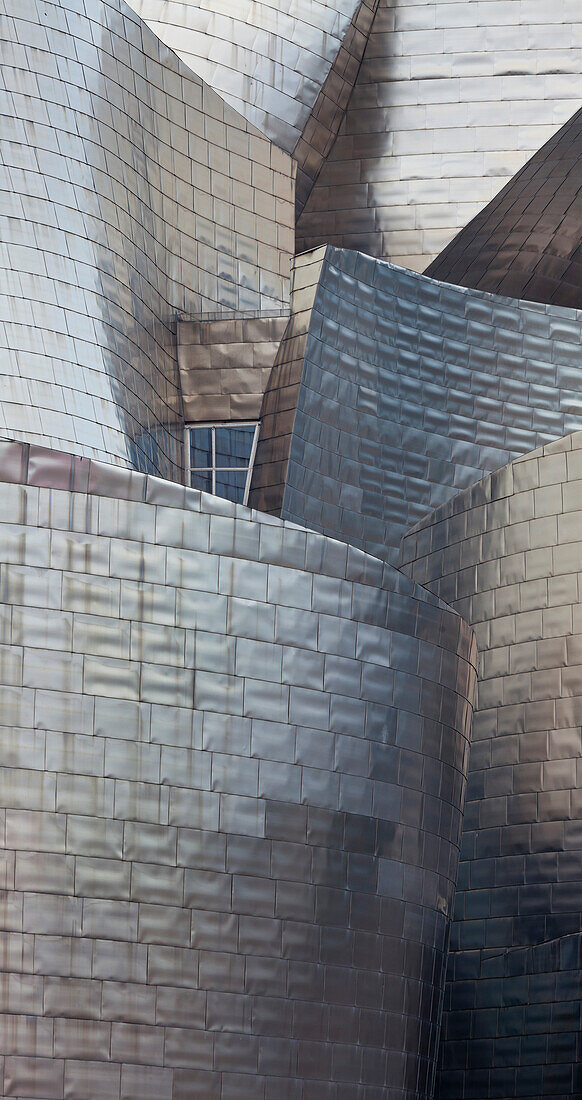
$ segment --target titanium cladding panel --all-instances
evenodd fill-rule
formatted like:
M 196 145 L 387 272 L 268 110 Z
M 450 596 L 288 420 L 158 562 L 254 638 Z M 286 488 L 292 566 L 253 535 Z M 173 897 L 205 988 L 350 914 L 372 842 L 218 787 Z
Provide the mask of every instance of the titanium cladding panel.
M 455 613 L 393 569 L 345 545 L 168 482 L 42 449 L 1 444 L 2 564 L 2 768 L 4 981 L 2 1096 L 154 1100 L 324 1100 L 409 1100 L 431 1096 L 451 904 L 456 875 L 475 657 L 472 633 Z
M 250 316 L 243 314 L 236 317 L 225 316 L 217 320 L 180 321 L 177 325 L 177 351 L 185 421 L 242 420 L 247 419 L 258 420 L 263 397 L 281 340 L 287 326 L 288 313 L 278 316 Z
M 427 270 L 427 275 L 449 282 L 536 301 L 549 302 L 579 308 L 582 304 L 582 229 L 579 166 L 582 147 L 582 112 L 578 112 L 527 164 L 491 203 L 466 226 Z
M 194 0 L 132 0 L 131 6 L 168 45 L 226 101 L 294 158 L 299 168 L 297 180 L 297 208 L 300 212 L 336 137 L 357 76 L 378 0 L 315 0 L 293 0 L 285 5 L 243 0 L 228 4 L 208 0 L 202 4 Z
M 582 435 L 578 433 L 519 460 L 456 498 L 403 540 L 403 559 L 410 574 L 449 601 L 475 629 L 480 656 L 478 698 L 470 754 L 470 767 L 443 1026 L 442 1067 L 436 1095 L 442 1100 L 506 1098 L 573 1100 L 581 1095 L 582 867 L 582 627 L 580 577 L 582 522 Z
M 292 318 L 280 348 L 263 405 L 263 421 L 250 503 L 361 547 L 380 557 L 393 557 L 406 530 L 435 507 L 512 458 L 582 426 L 580 355 L 582 315 L 574 310 L 532 304 L 449 286 L 363 255 L 328 247 L 297 259 Z
M 361 6 L 370 7 L 365 0 L 304 0 L 239 0 L 235 3 L 225 3 L 218 0 L 183 0 L 131 0 L 131 6 L 159 37 L 176 51 L 183 60 L 233 107 L 286 151 L 292 153 L 305 128 L 319 93 L 353 20 Z
M 339 134 L 298 225 L 298 252 L 327 242 L 389 259 L 399 265 L 421 271 L 579 107 L 582 101 L 582 13 L 578 0 L 501 0 L 491 3 L 432 0 L 380 0 L 358 77 Z
M 86 15 L 75 2 L 47 3 L 7 0 L 3 48 L 1 254 L 5 277 L 1 307 L 2 387 L 0 434 L 55 446 L 180 479 L 182 466 L 181 411 L 173 324 L 176 312 L 283 309 L 288 303 L 290 257 L 293 249 L 293 163 L 197 78 L 118 0 L 89 3 Z

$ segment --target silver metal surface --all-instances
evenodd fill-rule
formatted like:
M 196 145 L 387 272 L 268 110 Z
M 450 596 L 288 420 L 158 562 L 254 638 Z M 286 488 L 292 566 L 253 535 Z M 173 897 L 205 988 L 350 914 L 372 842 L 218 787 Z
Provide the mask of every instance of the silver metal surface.
M 580 798 L 582 621 L 579 584 L 582 547 L 582 434 L 576 433 L 512 463 L 458 496 L 411 532 L 402 543 L 404 568 L 454 606 L 474 626 L 480 654 L 478 696 L 472 740 L 455 921 L 452 932 L 439 1090 L 440 1100 L 458 1100 L 469 1092 L 476 1100 L 503 1097 L 579 1096 L 582 1086 L 580 1037 L 582 803 Z
M 523 302 L 447 285 L 362 255 L 327 247 L 297 258 L 291 319 L 277 357 L 263 405 L 262 424 L 250 499 L 251 504 L 393 560 L 403 534 L 412 524 L 487 472 L 543 443 L 582 427 L 580 356 L 582 316 L 578 310 Z
M 3 286 L 0 338 L 3 351 L 0 435 L 41 442 L 180 479 L 182 470 L 182 431 L 174 330 L 175 314 L 226 310 L 280 310 L 287 305 L 294 216 L 293 163 L 186 68 L 119 0 L 89 4 L 85 16 L 74 2 L 46 3 L 24 0 L 6 7 L 2 104 L 2 252 Z
M 581 85 L 582 17 L 570 0 L 501 2 L 470 4 L 376 0 L 134 1 L 195 74 L 119 0 L 8 0 L 3 21 L 2 264 L 0 455 L 0 815 L 1 861 L 0 1095 L 15 1100 L 433 1100 L 467 769 L 478 634 L 482 673 L 453 945 L 439 1100 L 574 1100 L 582 1091 L 579 988 L 581 969 L 579 784 L 581 433 L 517 460 L 531 449 L 582 427 L 581 314 L 446 285 L 335 245 L 346 244 L 417 265 L 439 248 L 570 112 Z M 255 420 L 263 405 L 250 509 L 183 487 L 182 422 Z M 539 193 L 553 197 L 561 238 L 571 243 L 570 183 L 560 162 Z M 249 453 L 215 429 L 212 469 L 247 473 Z M 295 217 L 317 180 L 299 223 L 298 243 L 333 241 L 298 259 L 288 313 Z M 425 517 L 404 543 L 405 572 L 393 566 L 401 536 Z
M 159 1100 L 341 1096 L 429 1096 L 432 1088 L 450 913 L 457 865 L 475 658 L 473 634 L 453 611 L 388 565 L 323 536 L 156 478 L 16 443 L 0 444 L 0 577 L 5 609 L 0 657 L 2 763 L 0 777 L 4 850 L 2 1029 L 3 1039 L 2 1096 Z
M 391 259 L 395 264 L 421 271 L 582 103 L 582 14 L 576 0 L 496 0 L 490 3 L 431 0 L 380 0 L 354 90 L 336 141 L 299 222 L 297 246 L 299 252 L 327 242 Z
M 375 0 L 287 0 L 282 4 L 274 0 L 201 0 L 131 0 L 131 5 L 138 14 L 183 60 L 233 107 L 286 151 L 291 154 L 304 134 L 314 108 L 318 127 L 310 126 L 311 134 L 318 133 L 314 151 L 322 153 L 335 134 L 355 78 L 369 28 Z M 344 43 L 344 53 L 331 78 L 332 67 Z M 324 85 L 327 108 L 319 97 Z
M 580 186 L 579 167 L 582 144 L 582 111 L 578 111 L 527 163 L 496 197 L 465 227 L 425 272 L 433 278 L 513 297 L 577 308 L 582 308 L 582 265 L 579 258 L 582 241 L 582 222 L 580 218 L 578 194 Z

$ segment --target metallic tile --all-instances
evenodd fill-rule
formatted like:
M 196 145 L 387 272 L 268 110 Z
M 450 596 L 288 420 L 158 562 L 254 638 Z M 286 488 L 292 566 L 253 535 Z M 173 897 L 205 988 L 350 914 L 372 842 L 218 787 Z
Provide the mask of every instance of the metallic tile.
M 578 352 L 580 317 L 560 306 L 543 306 L 449 286 L 363 255 L 328 247 L 296 259 L 292 317 L 277 356 L 263 403 L 260 436 L 248 503 L 394 561 L 403 533 L 432 509 L 514 457 L 580 427 L 579 378 L 569 373 L 570 358 Z M 539 523 L 552 521 L 544 518 L 542 500 L 538 498 Z M 521 498 L 515 497 L 511 509 L 523 507 Z M 537 385 L 541 361 L 544 387 Z
M 578 665 L 580 525 L 578 512 L 582 438 L 577 432 L 526 456 L 459 495 L 408 534 L 403 543 L 404 568 L 458 608 L 475 625 L 480 649 L 480 670 L 453 928 L 451 938 L 437 1097 L 452 1100 L 468 1095 L 487 1100 L 496 1092 L 508 1097 L 552 1095 L 575 1096 L 581 1086 L 578 1035 L 581 932 L 579 906 L 580 831 Z M 538 529 L 537 501 L 543 501 L 544 528 Z
M 4 82 L 8 134 L 2 150 L 2 188 L 11 199 L 4 206 L 1 257 L 10 277 L 0 316 L 3 344 L 7 353 L 0 427 L 2 437 L 28 440 L 183 480 L 183 426 L 174 319 L 206 313 L 280 311 L 287 306 L 293 222 L 293 162 L 178 60 L 119 0 L 114 0 L 88 14 L 90 31 L 68 0 L 50 5 L 50 17 L 31 0 L 8 16 Z M 68 488 L 66 467 L 62 467 L 60 488 Z
M 62 468 L 33 450 L 33 498 L 42 508 L 19 513 L 18 531 L 49 529 L 52 494 L 62 493 L 54 521 L 122 543 L 127 561 L 137 553 L 179 561 L 165 585 L 104 575 L 104 556 L 52 559 L 50 539 L 41 544 L 34 565 L 17 559 L 10 592 L 18 625 L 12 656 L 43 653 L 27 641 L 37 620 L 42 644 L 56 622 L 57 655 L 70 677 L 81 660 L 85 681 L 39 683 L 35 728 L 34 687 L 22 687 L 15 736 L 2 735 L 6 778 L 0 827 L 6 847 L 6 907 L 4 963 L 7 969 L 5 1012 L 54 1020 L 53 1050 L 34 1050 L 17 1031 L 4 1087 L 40 1097 L 35 1079 L 58 1096 L 126 1097 L 274 1095 L 348 1094 L 355 1087 L 366 1100 L 386 1088 L 385 1033 L 396 1011 L 409 1023 L 398 1039 L 390 1079 L 401 1090 L 414 1072 L 418 1095 L 427 1094 L 434 1069 L 447 937 L 451 916 L 475 666 L 473 637 L 455 613 L 393 568 L 318 534 L 189 490 L 131 475 L 120 478 L 79 457 L 67 461 L 73 492 L 49 486 Z M 130 657 L 110 656 L 115 625 L 129 623 Z M 556 792 L 562 775 L 558 766 L 546 774 L 548 793 Z M 7 716 L 17 704 L 10 681 L 2 692 Z M 158 587 L 165 610 L 159 623 L 151 593 Z M 96 1026 L 83 1049 L 84 1023 Z M 380 1021 L 376 1033 L 367 1024 L 371 1010 Z M 52 1060 L 48 1077 L 33 1067 Z M 17 516 L 6 506 L 11 537 Z M 0 664 L 13 681 L 13 660 Z M 95 1065 L 94 1084 L 88 1082 L 86 1065 Z M 177 687 L 190 683 L 188 702 Z
M 550 6 L 534 2 L 515 4 L 489 3 L 460 6 L 435 0 L 380 0 L 348 107 L 336 139 L 298 222 L 297 251 L 302 252 L 325 242 L 390 259 L 395 263 L 421 272 L 467 222 L 477 214 L 579 106 L 582 95 L 579 55 L 582 28 L 578 9 L 568 0 L 559 0 Z

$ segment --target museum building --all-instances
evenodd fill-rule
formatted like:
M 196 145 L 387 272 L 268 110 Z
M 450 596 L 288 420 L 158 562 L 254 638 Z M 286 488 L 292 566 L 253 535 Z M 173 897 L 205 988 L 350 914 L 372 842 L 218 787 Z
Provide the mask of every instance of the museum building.
M 227 0 L 5 0 L 2 22 L 0 505 L 0 809 L 1 861 L 0 1094 L 12 1100 L 572 1100 L 582 1096 L 582 267 L 582 10 L 571 0 Z

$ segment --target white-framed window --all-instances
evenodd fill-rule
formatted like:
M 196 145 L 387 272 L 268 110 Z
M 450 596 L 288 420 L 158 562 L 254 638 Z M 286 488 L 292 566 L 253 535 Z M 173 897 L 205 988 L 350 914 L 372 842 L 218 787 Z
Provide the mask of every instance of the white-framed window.
M 247 422 L 231 421 L 190 425 L 186 427 L 186 453 L 188 484 L 192 487 L 217 495 L 238 503 L 247 504 L 253 464 L 255 456 L 259 429 L 259 423 L 252 421 Z

